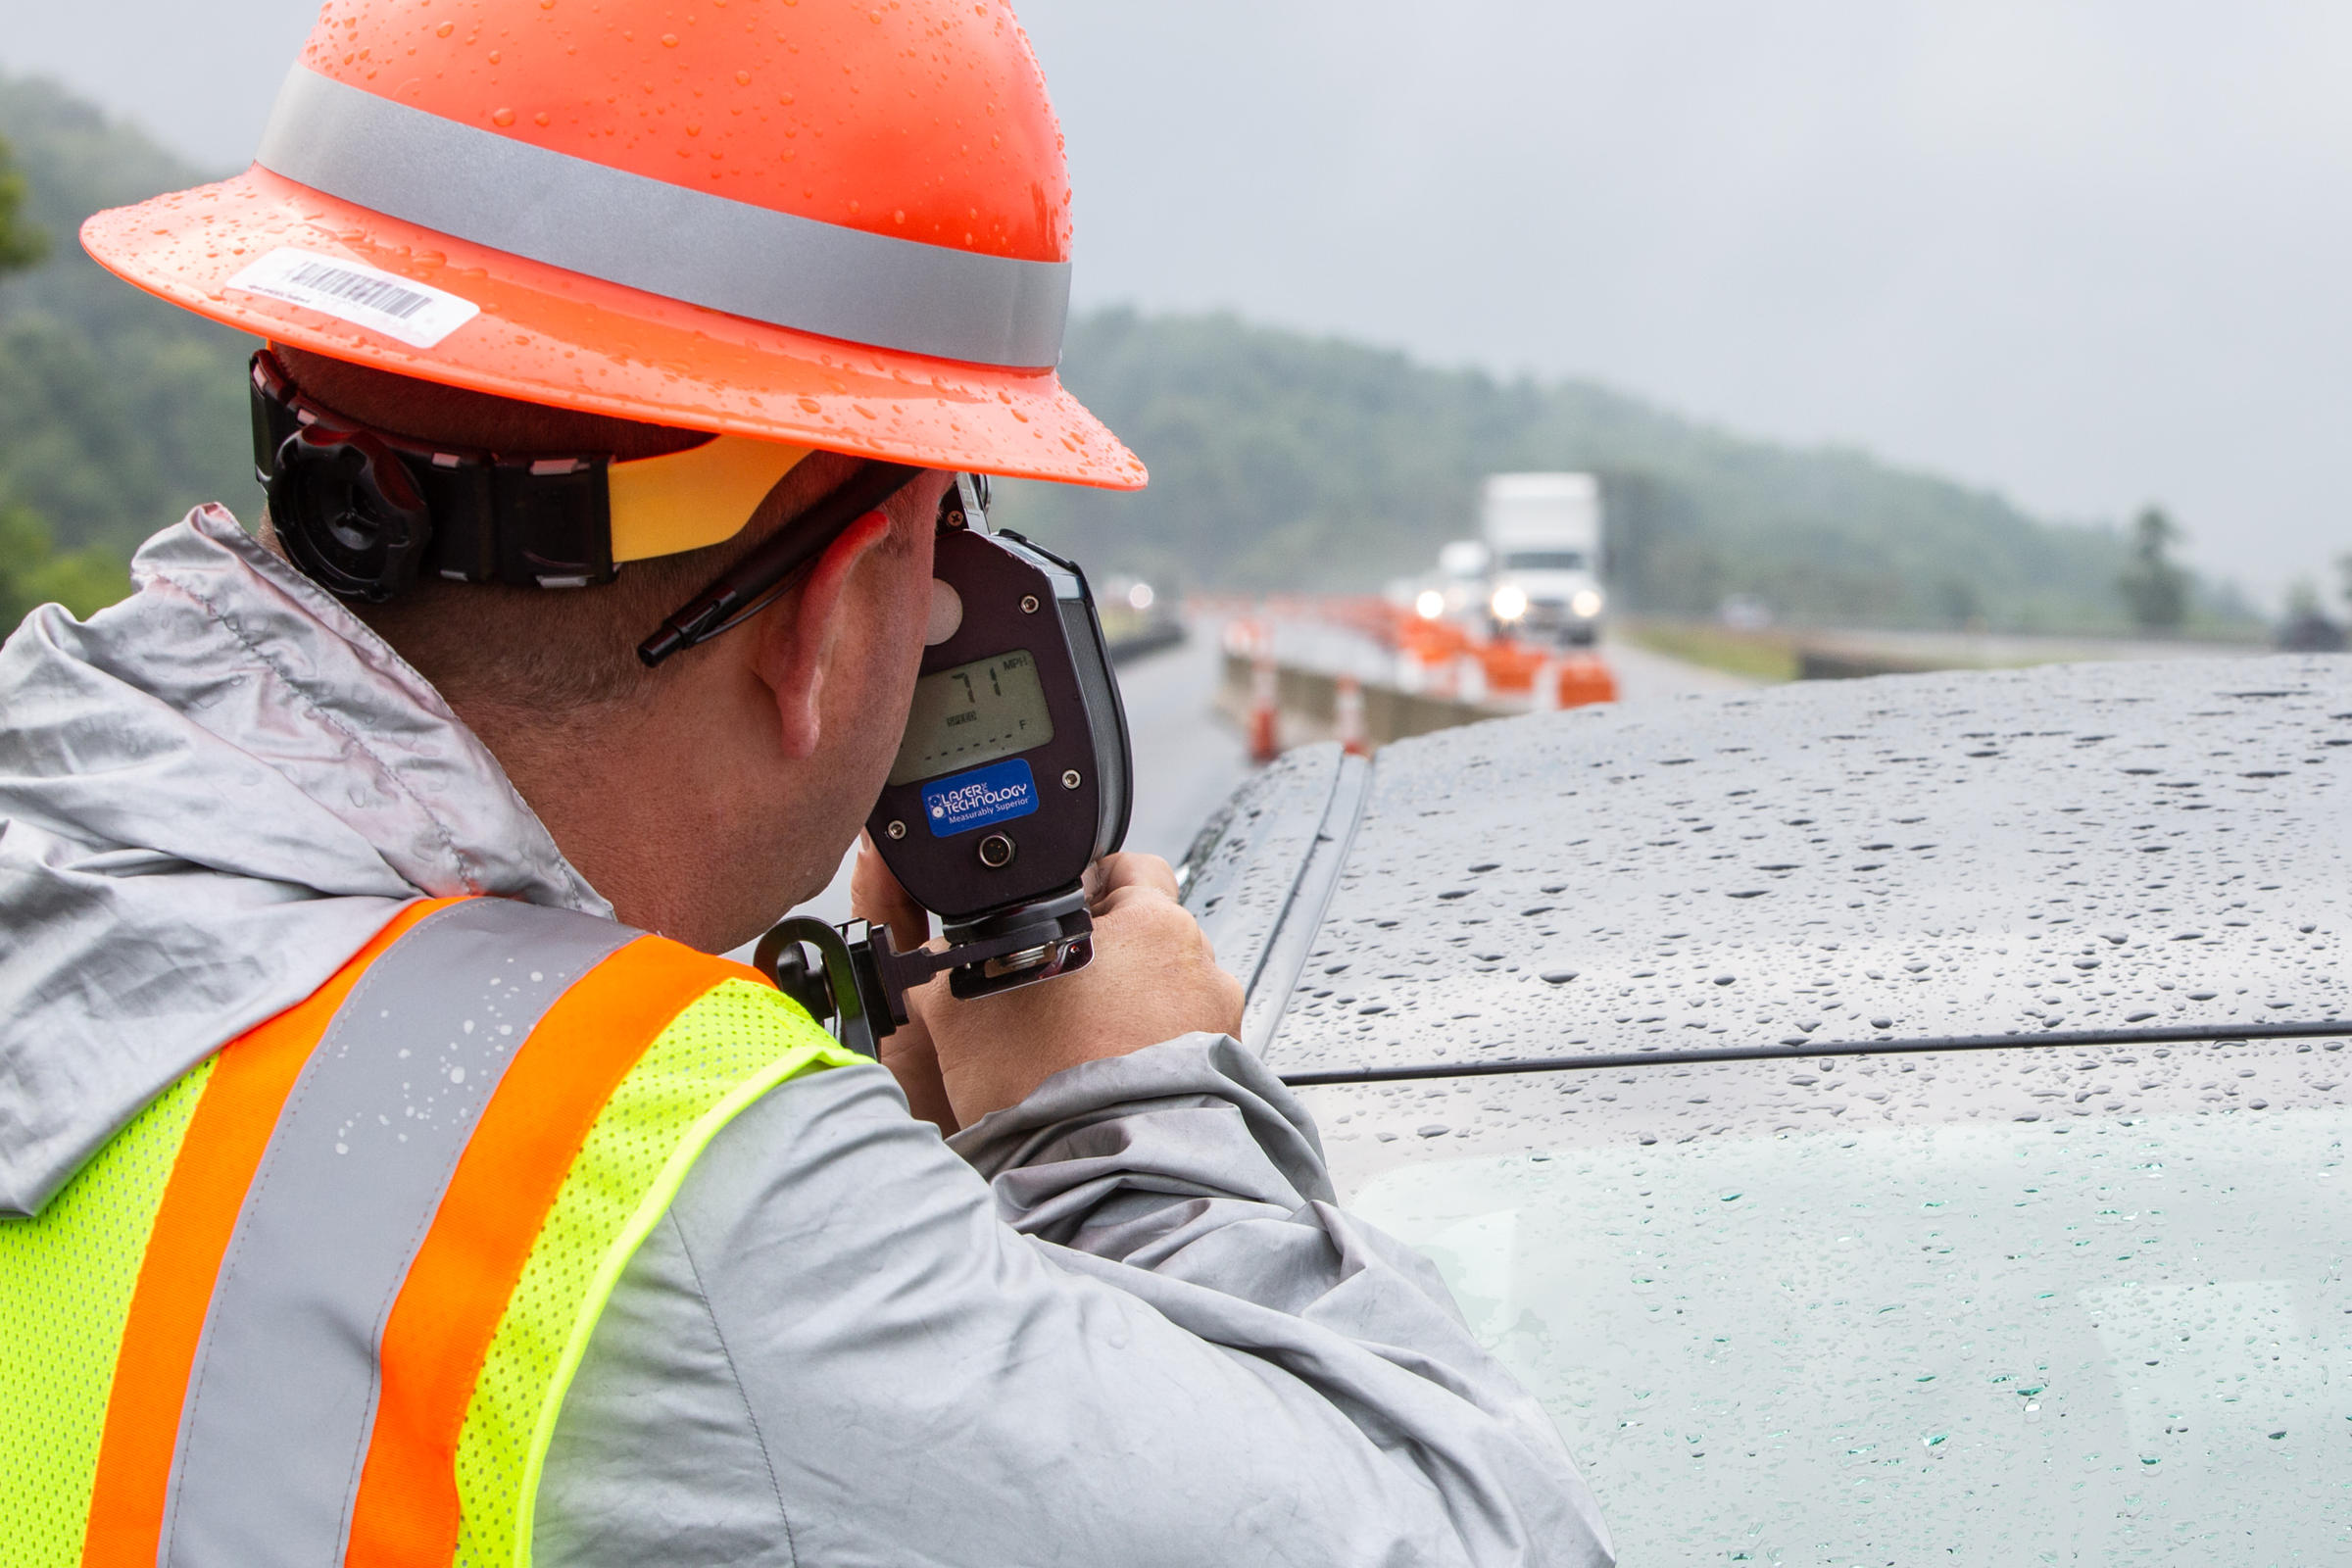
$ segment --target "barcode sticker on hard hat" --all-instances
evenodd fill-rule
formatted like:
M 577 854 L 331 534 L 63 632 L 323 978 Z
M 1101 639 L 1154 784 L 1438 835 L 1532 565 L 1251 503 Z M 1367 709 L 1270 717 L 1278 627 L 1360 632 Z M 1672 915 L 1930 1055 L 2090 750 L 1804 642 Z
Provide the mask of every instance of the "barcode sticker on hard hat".
M 278 248 L 230 278 L 227 287 L 301 306 L 383 333 L 415 348 L 432 348 L 479 313 L 479 305 L 414 279 L 400 277 L 355 262 L 291 248 Z

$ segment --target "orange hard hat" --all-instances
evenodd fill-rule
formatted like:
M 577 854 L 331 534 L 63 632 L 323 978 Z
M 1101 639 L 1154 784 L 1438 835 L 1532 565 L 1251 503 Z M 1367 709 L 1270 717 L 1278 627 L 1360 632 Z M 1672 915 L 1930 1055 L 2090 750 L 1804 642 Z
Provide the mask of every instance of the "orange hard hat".
M 278 342 L 457 387 L 622 417 L 907 464 L 1133 490 L 1146 481 L 1142 464 L 1061 387 L 1055 372 L 1069 293 L 1070 199 L 1060 134 L 1025 33 L 1001 0 L 328 0 L 278 99 L 252 169 L 228 180 L 93 216 L 81 231 L 92 257 L 129 281 L 188 310 Z

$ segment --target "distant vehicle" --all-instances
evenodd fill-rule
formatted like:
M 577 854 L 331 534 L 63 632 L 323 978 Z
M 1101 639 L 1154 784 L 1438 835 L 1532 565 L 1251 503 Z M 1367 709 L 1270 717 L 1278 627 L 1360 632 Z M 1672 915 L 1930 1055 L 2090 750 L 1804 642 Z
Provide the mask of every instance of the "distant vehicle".
M 1600 579 L 1603 524 L 1598 481 L 1589 473 L 1497 473 L 1486 479 L 1482 501 L 1482 535 L 1491 555 L 1488 607 L 1496 634 L 1589 646 L 1597 639 L 1605 601 Z
M 1491 557 L 1487 547 L 1478 540 L 1452 540 L 1441 548 L 1435 570 L 1393 580 L 1387 588 L 1387 599 L 1399 607 L 1409 606 L 1424 621 L 1447 620 L 1483 630 L 1487 627 L 1488 573 Z
M 1161 593 L 1146 580 L 1113 574 L 1096 586 L 1097 611 L 1113 660 L 1127 660 L 1183 642 L 1186 632 L 1179 606 L 1172 596 Z
M 1343 1200 L 1433 1260 L 1478 1335 L 1558 1421 L 1629 1563 L 2315 1563 L 2346 1560 L 2352 1319 L 2352 657 L 2074 665 L 1811 683 L 1647 711 L 1608 707 L 1479 724 L 1347 759 L 1333 746 L 1294 752 L 1240 790 L 1184 862 L 1185 899 L 1249 995 L 1240 1035 L 1313 1109 Z

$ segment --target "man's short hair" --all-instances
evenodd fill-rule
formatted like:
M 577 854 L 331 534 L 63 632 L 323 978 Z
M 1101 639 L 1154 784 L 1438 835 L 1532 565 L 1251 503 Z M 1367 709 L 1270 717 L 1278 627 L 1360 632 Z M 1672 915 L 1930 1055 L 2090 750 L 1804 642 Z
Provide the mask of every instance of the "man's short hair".
M 663 673 L 644 667 L 635 647 L 708 582 L 785 521 L 849 475 L 857 460 L 817 452 L 789 471 L 745 528 L 732 539 L 685 553 L 625 564 L 612 583 L 578 589 L 545 589 L 424 578 L 389 604 L 347 606 L 456 706 L 486 705 L 555 715 L 628 703 L 657 691 Z M 703 434 L 452 388 L 299 350 L 274 349 L 307 397 L 357 421 L 416 440 L 459 444 L 518 456 L 602 452 L 631 460 L 679 451 L 704 439 Z M 793 606 L 782 602 L 764 613 L 789 613 Z

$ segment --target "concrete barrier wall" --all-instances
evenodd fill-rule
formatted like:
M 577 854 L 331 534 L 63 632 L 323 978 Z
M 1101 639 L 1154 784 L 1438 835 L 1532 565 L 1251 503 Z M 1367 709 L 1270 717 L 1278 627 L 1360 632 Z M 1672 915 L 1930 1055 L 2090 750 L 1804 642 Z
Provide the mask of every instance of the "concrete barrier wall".
M 1520 711 L 1366 684 L 1361 688 L 1366 745 L 1375 746 Z M 1295 745 L 1337 738 L 1337 678 L 1330 674 L 1292 666 L 1279 666 L 1276 673 L 1276 704 L 1284 726 L 1283 743 Z M 1252 662 L 1249 656 L 1225 653 L 1219 705 L 1236 722 L 1247 723 L 1251 698 Z

